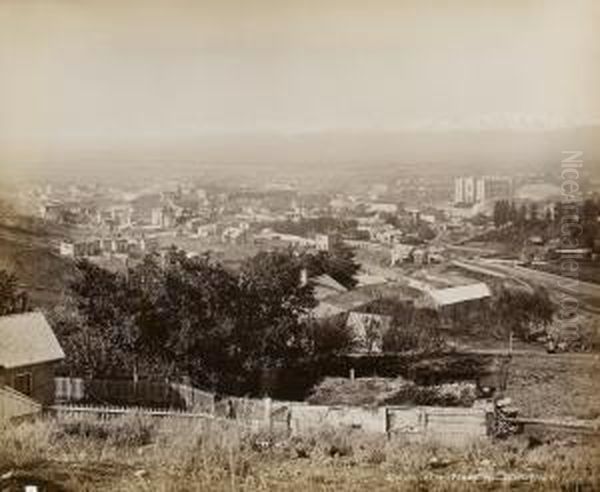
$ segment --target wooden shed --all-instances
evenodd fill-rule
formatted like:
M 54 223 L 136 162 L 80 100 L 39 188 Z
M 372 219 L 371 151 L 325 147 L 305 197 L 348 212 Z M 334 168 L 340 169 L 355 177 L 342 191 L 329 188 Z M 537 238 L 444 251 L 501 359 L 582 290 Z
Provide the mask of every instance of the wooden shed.
M 42 313 L 38 312 L 31 312 L 0 317 L 0 388 L 8 387 L 42 404 L 51 404 L 54 399 L 54 368 L 65 356 L 63 351 L 53 331 Z

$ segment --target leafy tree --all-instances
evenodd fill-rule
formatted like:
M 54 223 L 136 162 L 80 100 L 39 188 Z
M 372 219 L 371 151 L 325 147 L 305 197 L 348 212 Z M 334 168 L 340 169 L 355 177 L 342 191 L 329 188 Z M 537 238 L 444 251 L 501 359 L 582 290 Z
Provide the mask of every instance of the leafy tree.
M 533 329 L 548 326 L 552 321 L 556 308 L 547 291 L 541 287 L 537 287 L 531 290 L 524 288 L 504 288 L 500 289 L 499 294 L 495 300 L 492 312 L 496 314 L 496 323 L 503 335 L 511 333 L 520 338 L 526 340 Z
M 429 241 L 435 238 L 436 234 L 429 224 L 421 221 L 418 225 L 417 230 L 417 235 L 421 241 Z
M 315 254 L 307 254 L 303 255 L 302 260 L 303 266 L 306 267 L 310 275 L 315 275 L 328 274 L 338 282 L 348 289 L 352 289 L 357 283 L 355 276 L 361 267 L 355 260 L 355 255 L 351 248 L 341 243 L 334 246 L 331 251 L 327 252 L 321 251 Z
M 413 312 L 414 316 L 412 321 L 406 325 L 401 325 L 393 322 L 391 328 L 384 334 L 383 341 L 383 350 L 390 352 L 417 351 L 422 352 L 434 352 L 438 351 L 444 347 L 445 343 L 440 331 L 440 321 L 435 312 L 420 309 Z
M 510 202 L 508 216 L 509 221 L 514 224 L 517 220 L 518 216 L 518 211 L 516 206 L 514 202 Z
M 318 360 L 329 357 L 333 354 L 337 354 L 346 352 L 352 348 L 353 341 L 351 334 L 347 328 L 345 315 L 332 318 L 328 318 L 323 320 L 311 320 L 308 325 L 310 332 L 310 338 L 312 342 L 309 359 Z
M 527 220 L 527 207 L 524 203 L 519 207 L 517 215 L 517 225 L 521 226 L 522 227 L 526 224 Z
M 245 261 L 238 273 L 231 272 L 207 255 L 188 259 L 184 252 L 172 249 L 163 257 L 149 255 L 138 265 L 122 273 L 111 273 L 86 261 L 78 263 L 79 274 L 71 287 L 69 298 L 51 313 L 51 320 L 67 352 L 68 371 L 90 377 L 150 377 L 156 375 L 163 377 L 190 376 L 196 384 L 223 392 L 243 394 L 257 392 L 261 372 L 266 369 L 286 366 L 331 354 L 345 343 L 343 337 L 336 341 L 331 335 L 328 339 L 312 325 L 307 313 L 316 303 L 310 286 L 299 283 L 302 260 L 291 251 L 259 254 Z
M 384 351 L 399 352 L 412 350 L 428 352 L 435 352 L 444 346 L 444 340 L 440 333 L 440 320 L 437 312 L 427 309 L 416 309 L 412 303 L 407 303 L 392 297 L 381 297 L 365 308 L 366 312 L 391 316 L 391 327 L 383 334 L 382 347 Z
M 19 289 L 18 284 L 18 279 L 15 274 L 7 272 L 6 270 L 0 269 L 0 315 L 6 315 L 21 312 L 27 309 L 27 294 Z
M 510 219 L 510 206 L 507 200 L 499 200 L 494 203 L 493 216 L 494 224 L 497 228 L 507 223 Z
M 135 308 L 133 292 L 129 285 L 127 274 L 109 272 L 86 260 L 77 262 L 78 274 L 71 284 L 69 294 L 60 306 L 51 311 L 50 319 L 61 341 L 65 346 L 70 369 L 79 371 L 89 377 L 110 376 L 121 376 L 135 373 L 137 366 L 137 346 L 135 342 L 137 331 L 134 316 Z

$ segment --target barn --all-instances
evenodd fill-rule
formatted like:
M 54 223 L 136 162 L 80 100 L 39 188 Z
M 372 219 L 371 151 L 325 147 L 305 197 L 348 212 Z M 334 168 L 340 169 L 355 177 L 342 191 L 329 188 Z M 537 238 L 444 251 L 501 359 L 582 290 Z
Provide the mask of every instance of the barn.
M 488 286 L 484 283 L 476 283 L 472 284 L 440 289 L 435 289 L 427 290 L 421 302 L 419 307 L 429 308 L 438 311 L 443 322 L 460 321 L 471 318 L 481 312 L 488 304 L 491 298 L 491 292 Z
M 53 331 L 43 314 L 39 312 L 30 312 L 0 317 L 0 388 L 7 386 L 25 395 L 42 404 L 51 404 L 54 399 L 54 370 L 56 366 L 65 356 L 63 351 Z

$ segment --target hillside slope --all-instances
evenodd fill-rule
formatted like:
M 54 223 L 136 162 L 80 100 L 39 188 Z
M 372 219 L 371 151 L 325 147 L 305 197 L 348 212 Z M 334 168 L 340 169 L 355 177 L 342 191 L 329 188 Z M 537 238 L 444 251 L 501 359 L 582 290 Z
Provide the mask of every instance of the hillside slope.
M 16 274 L 20 284 L 28 293 L 32 307 L 46 307 L 54 304 L 69 281 L 76 273 L 75 265 L 71 260 L 61 257 L 58 253 L 57 245 L 61 238 L 66 237 L 68 231 L 61 227 L 47 225 L 28 217 L 13 217 L 9 219 L 4 218 L 0 223 L 0 267 Z

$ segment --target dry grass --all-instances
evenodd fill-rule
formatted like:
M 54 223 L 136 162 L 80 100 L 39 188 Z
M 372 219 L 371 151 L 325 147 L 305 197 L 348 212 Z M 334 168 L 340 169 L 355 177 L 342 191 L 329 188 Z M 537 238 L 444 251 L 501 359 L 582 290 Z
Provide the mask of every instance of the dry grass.
M 600 382 L 598 375 L 600 368 L 600 360 L 597 356 L 578 354 L 535 355 L 529 354 L 525 356 L 515 356 L 510 365 L 507 393 L 524 416 L 545 418 L 550 417 L 572 417 L 584 419 L 595 419 L 600 417 Z
M 307 437 L 298 438 L 251 432 L 226 422 L 152 421 L 132 417 L 108 421 L 88 420 L 76 423 L 45 420 L 0 428 L 0 488 L 22 479 L 52 486 L 48 490 L 82 491 L 91 490 L 147 491 L 296 490 L 300 487 L 307 491 L 418 490 L 496 490 L 500 487 L 508 487 L 508 482 L 501 482 L 502 476 L 512 479 L 512 490 L 561 490 L 565 485 L 583 481 L 600 485 L 600 447 L 591 443 L 555 442 L 531 447 L 523 437 L 499 443 L 480 442 L 461 452 L 429 443 L 410 443 L 398 440 L 390 441 L 356 431 L 323 431 Z M 519 488 L 518 478 L 529 477 Z

